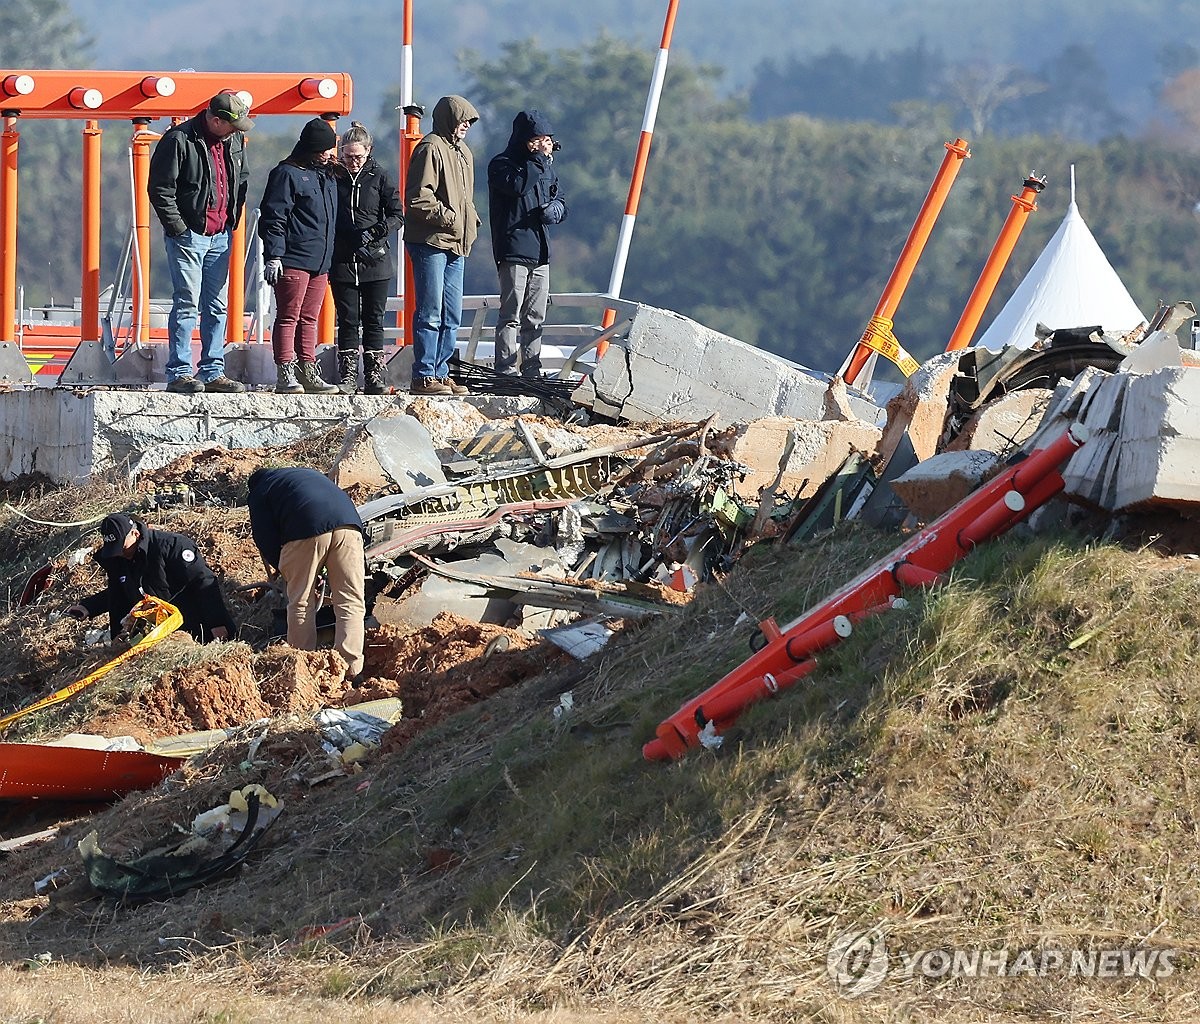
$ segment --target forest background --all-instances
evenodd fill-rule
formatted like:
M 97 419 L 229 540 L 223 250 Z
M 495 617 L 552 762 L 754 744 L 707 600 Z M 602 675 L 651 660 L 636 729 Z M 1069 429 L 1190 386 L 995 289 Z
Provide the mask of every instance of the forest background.
M 818 370 L 834 370 L 867 323 L 950 140 L 965 137 L 972 147 L 896 317 L 896 335 L 920 359 L 943 349 L 1025 176 L 1033 170 L 1049 179 L 983 321 L 985 327 L 1055 231 L 1070 202 L 1069 168 L 1075 165 L 1079 208 L 1142 311 L 1151 314 L 1158 300 L 1200 299 L 1195 287 L 1200 241 L 1200 48 L 1200 6 L 1179 0 L 1015 0 L 1006 5 L 932 0 L 915 6 L 868 0 L 799 7 L 790 0 L 682 0 L 622 296 L 673 310 Z M 533 7 L 510 0 L 418 3 L 414 20 L 414 92 L 427 111 L 447 91 L 468 96 L 483 116 L 467 139 L 476 156 L 478 203 L 486 225 L 485 161 L 505 145 L 516 110 L 537 106 L 558 124 L 558 170 L 570 200 L 571 216 L 555 235 L 554 290 L 606 291 L 666 5 L 665 0 L 605 0 Z M 0 4 L 0 66 L 330 72 L 349 71 L 355 80 L 355 117 L 376 132 L 376 156 L 392 170 L 397 162 L 401 6 L 331 1 L 302 11 L 280 0 L 237 7 L 235 24 L 190 0 L 4 0 Z M 71 303 L 79 290 L 81 124 L 32 121 L 22 125 L 18 274 L 26 304 Z M 115 278 L 131 220 L 126 124 L 105 121 L 105 211 L 102 283 Z M 290 148 L 300 121 L 262 118 L 253 133 L 250 205 L 257 206 L 267 172 Z M 468 262 L 467 291 L 494 293 L 496 274 L 486 233 Z M 165 279 L 155 276 L 153 294 L 166 295 Z

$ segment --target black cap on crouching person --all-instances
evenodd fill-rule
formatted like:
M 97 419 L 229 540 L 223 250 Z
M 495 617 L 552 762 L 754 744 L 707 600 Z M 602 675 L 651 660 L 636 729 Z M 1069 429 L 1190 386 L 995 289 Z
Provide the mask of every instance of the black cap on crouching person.
M 253 121 L 248 117 L 249 110 L 248 106 L 237 94 L 229 92 L 221 92 L 211 98 L 208 108 L 208 113 L 230 124 L 239 131 L 249 131 L 253 126 Z
M 123 553 L 126 538 L 134 525 L 131 519 L 123 514 L 113 514 L 106 517 L 101 523 L 100 530 L 103 540 L 103 544 L 97 552 L 97 558 L 111 558 Z
M 312 154 L 319 154 L 336 147 L 337 141 L 337 132 L 327 120 L 317 117 L 307 122 L 300 133 L 297 149 Z

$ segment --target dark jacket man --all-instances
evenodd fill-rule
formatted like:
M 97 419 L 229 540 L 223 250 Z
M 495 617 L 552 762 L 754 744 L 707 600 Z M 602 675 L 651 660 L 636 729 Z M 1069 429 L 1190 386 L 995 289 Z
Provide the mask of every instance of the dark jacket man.
M 349 496 L 330 479 L 314 469 L 303 467 L 257 469 L 248 480 L 248 501 L 253 539 L 266 565 L 279 568 L 280 551 L 285 543 L 320 536 L 345 525 L 364 531 L 362 520 Z
M 353 174 L 340 164 L 333 170 L 338 192 L 337 224 L 330 280 L 334 283 L 358 283 L 391 279 L 396 273 L 396 261 L 389 244 L 384 255 L 373 258 L 361 252 L 363 245 L 385 243 L 403 224 L 403 209 L 397 186 L 378 162 L 369 156 L 358 174 Z
M 215 169 L 203 128 L 205 115 L 203 111 L 194 117 L 166 131 L 155 146 L 150 161 L 148 191 L 150 201 L 168 236 L 178 236 L 188 229 L 204 235 L 208 210 L 216 201 Z M 237 225 L 246 200 L 249 171 L 246 163 L 244 134 L 239 131 L 230 136 L 222 148 L 225 154 L 229 225 Z
M 550 245 L 546 225 L 560 223 L 567 215 L 566 199 L 561 190 L 551 157 L 528 149 L 530 141 L 538 136 L 554 136 L 554 131 L 546 117 L 536 110 L 519 112 L 514 119 L 512 133 L 506 149 L 489 162 L 488 173 L 491 237 L 494 257 L 497 263 L 510 262 L 536 266 L 550 263 Z
M 90 618 L 108 611 L 110 636 L 116 637 L 122 630 L 122 621 L 145 594 L 167 601 L 180 610 L 184 628 L 201 643 L 220 638 L 233 639 L 235 627 L 215 576 L 192 540 L 183 535 L 149 528 L 142 520 L 115 513 L 100 524 L 105 543 L 93 555 L 107 575 L 107 589 L 83 600 L 67 609 L 68 614 Z M 138 531 L 135 540 L 131 531 Z

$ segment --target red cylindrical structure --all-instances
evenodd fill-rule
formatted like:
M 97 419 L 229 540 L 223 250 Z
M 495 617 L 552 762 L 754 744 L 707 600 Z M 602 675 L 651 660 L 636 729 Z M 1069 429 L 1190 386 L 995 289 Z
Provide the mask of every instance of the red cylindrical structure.
M 407 179 L 413 151 L 421 138 L 420 123 L 422 108 L 414 104 L 412 84 L 413 42 L 413 0 L 404 0 L 402 20 L 401 75 L 401 100 L 402 120 L 399 153 L 399 192 L 403 203 L 405 199 Z M 411 263 L 401 238 L 398 288 L 401 299 L 399 322 L 401 329 L 400 346 L 412 344 L 413 335 L 413 316 L 415 308 L 415 287 Z
M 960 547 L 965 551 L 970 551 L 976 546 L 995 537 L 1012 518 L 1026 508 L 1025 498 L 1017 491 L 1009 490 L 992 506 L 983 512 L 972 522 L 959 531 L 957 538 Z
M 815 660 L 810 659 L 776 674 L 768 673 L 745 682 L 706 701 L 696 712 L 697 718 L 721 724 L 735 719 L 749 704 L 768 698 L 793 686 L 801 679 L 811 674 L 817 664 Z
M 793 657 L 803 654 L 799 645 L 788 648 L 788 638 L 803 638 L 813 633 L 816 624 L 827 624 L 837 614 L 852 618 L 885 609 L 903 586 L 926 586 L 941 581 L 943 573 L 967 553 L 959 537 L 973 538 L 972 526 L 993 537 L 1021 520 L 1063 486 L 1058 468 L 1087 438 L 1087 430 L 1074 424 L 1057 439 L 980 488 L 806 613 L 782 628 L 782 641 L 772 641 L 658 725 L 657 739 L 645 745 L 643 752 L 648 759 L 677 758 L 699 742 L 697 716 L 725 724 L 711 711 L 716 706 L 728 718 L 728 707 L 761 690 L 762 681 L 791 671 L 795 667 Z M 1010 490 L 1023 495 L 1023 502 L 1002 500 Z M 1024 504 L 1020 511 L 1013 511 L 1013 504 Z
M 0 244 L 0 341 L 16 341 L 16 276 L 17 242 L 18 155 L 20 134 L 17 130 L 17 115 L 4 112 L 4 132 L 0 138 Z
M 103 132 L 97 120 L 87 120 L 83 132 L 82 238 L 81 251 L 81 304 L 80 341 L 98 341 L 100 337 L 99 313 L 101 232 L 101 153 Z
M 336 314 L 331 287 L 327 285 L 319 315 L 317 344 L 331 344 L 336 338 Z
M 957 350 L 969 346 L 1002 272 L 1007 263 L 1030 213 L 1038 210 L 1035 198 L 1045 187 L 1046 179 L 1031 172 L 1024 182 L 1020 196 L 1010 196 L 1013 205 L 956 327 L 946 347 L 946 351 Z
M 800 663 L 812 655 L 833 645 L 850 636 L 853 630 L 850 619 L 843 615 L 835 615 L 803 632 L 785 639 L 783 646 L 785 655 L 794 663 Z
M 232 231 L 230 242 L 228 278 L 226 338 L 227 343 L 239 343 L 245 341 L 245 276 L 246 254 L 246 218 L 243 211 Z
M 150 322 L 150 247 L 151 211 L 148 193 L 150 143 L 160 138 L 158 134 L 145 129 L 142 124 L 136 124 L 131 143 L 134 183 L 135 233 L 137 256 L 132 283 L 132 304 L 133 320 L 136 324 L 136 340 L 140 343 L 148 341 Z
M 958 138 L 953 143 L 945 143 L 947 153 L 921 208 L 890 277 L 882 293 L 874 314 L 875 318 L 892 319 L 910 280 L 913 272 L 963 161 L 971 156 L 966 140 Z M 853 384 L 872 354 L 872 349 L 858 341 L 843 375 L 846 384 Z

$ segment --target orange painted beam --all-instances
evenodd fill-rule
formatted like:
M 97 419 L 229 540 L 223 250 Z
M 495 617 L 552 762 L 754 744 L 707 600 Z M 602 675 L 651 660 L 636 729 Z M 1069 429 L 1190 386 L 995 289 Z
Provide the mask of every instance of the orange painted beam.
M 96 341 L 100 340 L 99 305 L 101 262 L 101 145 L 103 132 L 95 119 L 87 121 L 83 131 L 83 172 L 81 274 L 81 308 L 80 341 Z
M 1036 196 L 1045 188 L 1046 179 L 1031 171 L 1023 184 L 1023 190 L 1019 196 L 1010 196 L 1013 205 L 947 346 L 946 351 L 962 349 L 970 344 L 984 312 L 1030 213 L 1037 210 Z
M 901 300 L 963 161 L 971 156 L 967 141 L 958 137 L 954 142 L 945 144 L 947 153 L 921 208 L 890 277 L 883 291 L 872 320 L 891 320 Z M 871 356 L 873 349 L 859 341 L 856 345 L 843 376 L 846 384 L 853 384 Z
M 349 114 L 352 104 L 352 79 L 348 73 L 157 72 L 84 69 L 76 70 L 0 69 L 0 108 L 18 111 L 23 117 L 69 119 L 150 119 L 192 115 L 205 107 L 214 93 L 225 91 L 244 93 L 253 114 Z
M 6 114 L 3 133 L 0 137 L 0 341 L 14 342 L 16 338 L 16 284 L 17 228 L 18 155 L 20 133 L 16 130 L 17 118 Z

